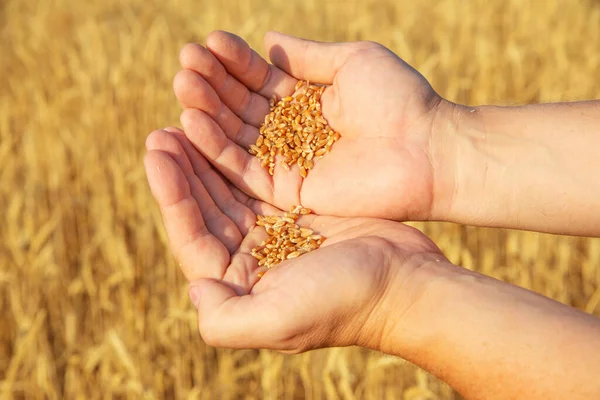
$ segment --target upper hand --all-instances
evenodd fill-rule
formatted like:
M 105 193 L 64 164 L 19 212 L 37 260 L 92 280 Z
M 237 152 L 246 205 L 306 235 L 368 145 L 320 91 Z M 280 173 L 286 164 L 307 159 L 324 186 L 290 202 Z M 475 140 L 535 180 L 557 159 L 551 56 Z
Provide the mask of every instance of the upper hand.
M 265 38 L 266 49 L 273 64 L 269 64 L 236 35 L 215 31 L 208 37 L 206 49 L 199 45 L 187 45 L 181 52 L 180 61 L 184 69 L 177 74 L 174 83 L 175 92 L 184 109 L 181 119 L 186 134 L 207 159 L 228 179 L 247 194 L 284 209 L 293 204 L 301 204 L 320 214 L 346 216 L 371 216 L 398 219 L 428 219 L 432 217 L 437 185 L 434 179 L 435 162 L 431 146 L 433 126 L 442 100 L 420 74 L 383 46 L 369 42 L 345 43 L 321 43 L 303 40 L 271 32 Z M 290 173 L 277 163 L 273 178 L 261 167 L 258 159 L 248 154 L 247 149 L 256 140 L 260 124 L 269 110 L 268 99 L 274 95 L 282 97 L 292 94 L 298 78 L 329 85 L 321 98 L 323 114 L 331 125 L 342 137 L 325 157 L 317 161 L 306 179 L 302 180 L 295 166 Z

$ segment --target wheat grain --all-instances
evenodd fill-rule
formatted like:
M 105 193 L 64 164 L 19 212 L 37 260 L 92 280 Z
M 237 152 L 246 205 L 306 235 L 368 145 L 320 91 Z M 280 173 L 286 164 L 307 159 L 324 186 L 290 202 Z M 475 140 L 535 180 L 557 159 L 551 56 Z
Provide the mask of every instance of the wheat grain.
M 256 225 L 264 227 L 269 236 L 258 246 L 254 247 L 251 251 L 251 255 L 258 260 L 258 266 L 270 269 L 285 260 L 296 258 L 316 249 L 322 244 L 325 239 L 322 235 L 315 234 L 313 230 L 309 228 L 301 227 L 296 223 L 300 215 L 306 215 L 311 213 L 311 210 L 298 206 L 294 206 L 282 216 L 266 216 L 258 215 Z M 260 272 L 258 277 L 262 277 L 264 272 Z
M 314 168 L 314 158 L 320 158 L 330 151 L 331 147 L 335 141 L 339 140 L 340 134 L 332 130 L 321 112 L 320 99 L 326 87 L 311 84 L 307 81 L 299 81 L 296 86 L 294 95 L 285 97 L 279 100 L 273 97 L 270 102 L 270 110 L 259 130 L 260 134 L 257 139 L 255 144 L 250 145 L 249 153 L 260 159 L 262 167 L 266 168 L 270 175 L 274 175 L 275 167 L 275 160 L 279 155 L 284 159 L 279 162 L 287 172 L 296 163 L 302 178 L 306 178 L 310 169 Z

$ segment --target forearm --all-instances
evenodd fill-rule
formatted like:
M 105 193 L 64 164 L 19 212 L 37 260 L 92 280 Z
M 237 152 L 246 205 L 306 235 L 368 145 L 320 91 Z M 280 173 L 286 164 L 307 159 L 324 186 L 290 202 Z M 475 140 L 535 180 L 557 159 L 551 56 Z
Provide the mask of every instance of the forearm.
M 446 115 L 452 115 L 438 124 L 437 140 L 434 144 L 434 152 L 446 165 L 436 171 L 436 200 L 434 216 L 444 220 L 476 225 L 522 229 L 556 233 L 595 236 L 600 235 L 600 101 L 531 105 L 519 107 L 468 107 L 444 104 Z
M 417 303 L 393 325 L 387 325 L 382 350 L 403 357 L 438 376 L 470 399 L 503 399 L 516 398 L 539 399 L 581 399 L 600 398 L 600 320 L 589 315 L 529 291 L 477 274 L 465 271 L 448 275 L 449 266 L 441 263 L 430 268 L 434 277 L 436 267 L 445 278 L 433 279 Z

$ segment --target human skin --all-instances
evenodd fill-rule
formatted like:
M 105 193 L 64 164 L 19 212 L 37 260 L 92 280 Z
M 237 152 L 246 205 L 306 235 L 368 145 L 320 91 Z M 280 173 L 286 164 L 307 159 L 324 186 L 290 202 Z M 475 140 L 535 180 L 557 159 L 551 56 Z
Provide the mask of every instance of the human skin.
M 402 357 L 432 372 L 470 399 L 564 399 L 587 399 L 600 397 L 600 321 L 589 315 L 523 289 L 452 265 L 432 242 L 418 230 L 393 221 L 371 218 L 343 218 L 311 215 L 302 217 L 298 222 L 328 237 L 322 247 L 301 257 L 285 261 L 258 279 L 259 266 L 248 251 L 265 237 L 264 228 L 254 228 L 255 214 L 279 214 L 281 210 L 245 195 L 220 176 L 180 129 L 168 128 L 151 133 L 146 143 L 145 167 L 151 190 L 160 207 L 172 250 L 190 284 L 190 296 L 198 312 L 199 330 L 206 343 L 217 347 L 274 349 L 286 353 L 296 353 L 323 347 L 359 345 Z
M 600 156 L 600 101 L 503 107 L 469 107 L 452 103 L 439 96 L 421 75 L 388 49 L 373 42 L 341 43 L 319 43 L 270 32 L 265 37 L 265 49 L 273 64 L 268 63 L 242 39 L 229 33 L 217 31 L 208 36 L 206 47 L 194 44 L 185 45 L 180 55 L 182 69 L 174 79 L 174 91 L 184 109 L 181 120 L 185 132 L 195 137 L 195 145 L 217 170 L 248 195 L 284 209 L 299 202 L 323 215 L 376 217 L 398 220 L 435 220 L 477 225 L 591 236 L 600 235 Z M 246 150 L 258 135 L 258 128 L 268 110 L 268 99 L 274 95 L 281 97 L 291 94 L 298 78 L 328 85 L 322 97 L 323 115 L 342 138 L 327 156 L 317 162 L 305 180 L 301 179 L 297 171 L 288 172 L 278 165 L 272 178 Z

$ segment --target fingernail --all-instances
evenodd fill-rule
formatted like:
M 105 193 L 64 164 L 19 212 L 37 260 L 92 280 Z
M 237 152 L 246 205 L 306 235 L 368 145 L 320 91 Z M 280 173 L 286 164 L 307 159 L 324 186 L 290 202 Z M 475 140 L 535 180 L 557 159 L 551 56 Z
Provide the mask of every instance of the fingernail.
M 191 301 L 195 308 L 196 308 L 197 310 L 200 297 L 200 289 L 196 286 L 191 286 L 188 293 Z

